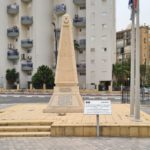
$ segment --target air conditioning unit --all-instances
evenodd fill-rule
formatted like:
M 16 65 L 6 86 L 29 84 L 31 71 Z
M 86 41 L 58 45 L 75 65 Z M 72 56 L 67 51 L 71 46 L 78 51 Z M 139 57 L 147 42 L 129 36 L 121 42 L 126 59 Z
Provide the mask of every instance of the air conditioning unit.
M 27 56 L 27 60 L 32 60 L 32 56 Z

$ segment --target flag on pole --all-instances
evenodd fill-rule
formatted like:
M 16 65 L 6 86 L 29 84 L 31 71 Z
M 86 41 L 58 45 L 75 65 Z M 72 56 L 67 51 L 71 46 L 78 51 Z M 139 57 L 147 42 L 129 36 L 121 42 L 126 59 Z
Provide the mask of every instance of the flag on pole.
M 134 0 L 134 10 L 137 11 L 137 4 L 138 0 Z
M 131 18 L 130 19 L 132 20 L 134 15 L 137 11 L 137 6 L 138 0 L 129 0 L 128 5 L 131 10 Z
M 133 9 L 133 7 L 136 12 L 137 8 L 137 4 L 138 0 L 129 0 L 128 4 L 129 8 Z
M 128 6 L 130 7 L 128 8 L 133 8 L 133 0 L 129 0 Z

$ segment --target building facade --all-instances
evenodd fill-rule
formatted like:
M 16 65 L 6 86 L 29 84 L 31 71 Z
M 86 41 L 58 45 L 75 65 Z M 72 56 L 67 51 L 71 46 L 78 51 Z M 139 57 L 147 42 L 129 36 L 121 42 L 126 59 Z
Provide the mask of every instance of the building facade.
M 122 58 L 123 60 L 127 60 L 130 59 L 131 55 L 131 28 L 128 28 L 128 29 L 117 32 L 116 39 L 116 45 L 117 47 L 116 54 L 117 52 L 116 57 L 116 61 L 118 62 L 122 62 Z M 145 64 L 150 65 L 150 27 L 146 25 L 140 27 L 140 64 Z
M 72 18 L 73 24 L 74 43 L 75 49 L 79 83 L 80 88 L 98 88 L 99 82 L 111 82 L 112 78 L 112 65 L 115 59 L 116 38 L 115 25 L 115 0 L 45 0 L 43 1 L 39 0 L 0 0 L 0 5 L 1 11 L 0 16 L 1 20 L 0 27 L 0 39 L 1 43 L 0 50 L 0 84 L 3 88 L 8 86 L 5 78 L 6 70 L 14 68 L 19 72 L 19 78 L 20 88 L 27 88 L 31 81 L 32 75 L 36 72 L 38 67 L 42 65 L 46 65 L 55 70 L 56 63 L 59 44 L 59 38 L 61 30 L 61 23 L 62 15 L 66 13 L 70 14 Z

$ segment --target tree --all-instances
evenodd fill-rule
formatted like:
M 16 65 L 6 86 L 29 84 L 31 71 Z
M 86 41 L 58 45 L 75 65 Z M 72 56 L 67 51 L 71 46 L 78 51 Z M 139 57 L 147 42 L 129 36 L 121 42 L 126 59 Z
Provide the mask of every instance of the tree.
M 124 63 L 117 63 L 113 65 L 113 75 L 115 78 L 117 82 L 117 85 L 121 86 L 119 85 L 123 84 L 124 86 L 125 82 L 126 81 L 127 81 L 130 76 L 130 63 L 127 61 L 122 62 Z
M 7 69 L 6 72 L 6 79 L 8 83 L 12 85 L 16 82 L 19 77 L 19 73 L 15 71 L 17 70 L 15 69 Z
M 140 80 L 141 86 L 144 86 L 146 81 L 146 66 L 147 65 L 144 64 L 140 65 Z
M 43 84 L 46 84 L 46 88 L 53 88 L 54 84 L 54 76 L 53 71 L 47 66 L 44 65 L 40 66 L 35 74 L 33 75 L 32 80 L 33 87 L 39 89 L 43 87 Z

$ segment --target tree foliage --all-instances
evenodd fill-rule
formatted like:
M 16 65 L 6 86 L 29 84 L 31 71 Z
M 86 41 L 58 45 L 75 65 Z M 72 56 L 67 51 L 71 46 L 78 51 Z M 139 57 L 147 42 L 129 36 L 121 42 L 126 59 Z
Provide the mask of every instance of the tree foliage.
M 115 78 L 118 84 L 119 85 L 124 84 L 126 80 L 127 81 L 129 77 L 130 79 L 130 63 L 128 62 L 124 62 L 122 63 L 117 63 L 113 65 L 113 75 Z
M 47 66 L 43 65 L 41 66 L 40 66 L 35 74 L 33 75 L 32 79 L 32 83 L 34 88 L 41 89 L 43 86 L 43 84 L 46 84 L 46 88 L 53 88 L 54 84 L 54 76 L 53 71 Z
M 14 84 L 17 80 L 19 76 L 19 73 L 16 72 L 16 69 L 7 69 L 6 72 L 6 79 L 9 84 Z

